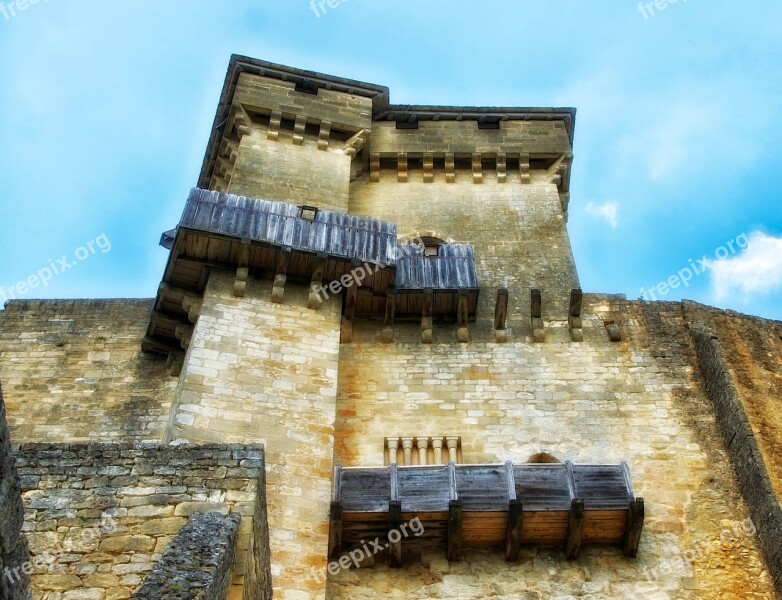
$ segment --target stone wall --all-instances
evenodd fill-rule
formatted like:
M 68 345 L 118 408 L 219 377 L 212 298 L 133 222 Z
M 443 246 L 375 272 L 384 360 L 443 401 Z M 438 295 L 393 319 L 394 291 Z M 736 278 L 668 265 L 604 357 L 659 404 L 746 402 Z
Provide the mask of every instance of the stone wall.
M 435 233 L 455 241 L 473 244 L 481 289 L 478 308 L 479 324 L 471 326 L 473 335 L 489 336 L 497 288 L 508 288 L 516 302 L 508 307 L 509 326 L 519 333 L 528 333 L 530 313 L 529 288 L 542 289 L 544 318 L 566 319 L 570 290 L 579 284 L 557 186 L 546 182 L 544 174 L 535 172 L 532 185 L 521 184 L 517 173 L 508 172 L 507 183 L 498 183 L 495 174 L 487 172 L 482 184 L 474 184 L 470 172 L 457 172 L 455 183 L 445 183 L 443 174 L 436 176 L 434 183 L 423 183 L 420 171 L 411 171 L 407 183 L 397 183 L 396 172 L 384 172 L 380 182 L 371 183 L 366 177 L 358 179 L 351 187 L 350 210 L 354 213 L 394 222 L 400 235 Z
M 339 350 L 340 298 L 330 298 L 317 311 L 307 308 L 309 286 L 288 282 L 282 305 L 271 302 L 272 281 L 251 278 L 244 298 L 233 297 L 233 274 L 215 271 L 210 276 L 198 321 L 187 353 L 177 392 L 177 401 L 168 439 L 195 442 L 218 442 L 263 443 L 267 449 L 269 516 L 274 584 L 281 597 L 295 599 L 323 597 L 324 591 L 334 436 L 334 426 Z
M 11 301 L 0 314 L 0 378 L 6 395 L 11 429 L 17 442 L 136 440 L 158 441 L 162 439 L 168 420 L 176 379 L 169 376 L 165 358 L 143 353 L 140 346 L 152 306 L 149 300 L 55 300 L 51 301 Z
M 202 600 L 226 600 L 234 558 L 234 549 L 240 516 L 211 513 L 194 513 L 166 549 L 161 559 L 144 582 L 141 589 L 132 596 L 133 600 L 189 600 L 195 598 Z
M 256 523 L 258 506 L 263 502 L 263 451 L 261 447 L 236 445 L 184 446 L 163 446 L 152 444 L 25 444 L 18 450 L 18 465 L 24 492 L 25 526 L 35 567 L 32 582 L 35 600 L 118 600 L 130 597 L 152 570 L 171 541 L 194 512 L 215 512 L 241 516 L 230 599 L 262 598 L 269 585 L 268 538 L 258 537 L 265 532 L 265 523 Z
M 27 600 L 29 596 L 29 571 L 26 567 L 29 557 L 27 541 L 22 531 L 24 511 L 14 457 L 11 452 L 10 432 L 7 427 L 5 408 L 2 391 L 0 387 L 0 598 L 7 600 Z
M 346 466 L 383 464 L 383 437 L 461 436 L 464 463 L 526 462 L 534 453 L 545 452 L 576 462 L 629 462 L 637 493 L 646 500 L 646 518 L 638 560 L 626 560 L 618 549 L 585 547 L 578 562 L 567 562 L 561 549 L 526 548 L 519 564 L 506 563 L 501 551 L 466 551 L 464 562 L 447 564 L 443 550 L 407 556 L 404 570 L 388 570 L 380 559 L 375 567 L 341 572 L 329 582 L 329 598 L 350 598 L 375 593 L 385 597 L 442 598 L 524 597 L 531 598 L 717 598 L 772 597 L 773 589 L 749 517 L 700 374 L 681 304 L 628 302 L 614 297 L 587 295 L 584 301 L 584 343 L 553 341 L 538 345 L 514 337 L 506 344 L 479 342 L 464 344 L 443 340 L 432 345 L 403 341 L 388 346 L 367 341 L 342 346 L 337 406 L 336 461 Z M 624 342 L 610 343 L 603 325 L 604 316 L 620 317 Z M 397 326 L 398 339 L 414 339 L 416 327 Z M 684 566 L 682 557 L 692 557 L 693 570 Z M 370 325 L 365 325 L 364 339 L 373 339 Z
M 759 531 L 759 539 L 778 592 L 782 593 L 782 507 L 771 480 L 779 483 L 779 473 L 769 468 L 769 463 L 765 462 L 763 450 L 776 450 L 765 445 L 768 440 L 768 430 L 756 434 L 738 392 L 732 369 L 716 336 L 699 324 L 693 324 L 691 332 L 707 387 L 730 455 L 735 467 L 741 487 Z M 774 413 L 771 417 L 768 429 L 773 429 L 775 417 L 779 415 Z M 761 369 L 764 361 L 753 365 L 755 369 Z M 757 408 L 757 403 L 749 399 L 750 406 Z M 736 351 L 734 347 L 728 346 L 728 352 Z M 764 397 L 764 401 L 772 400 Z

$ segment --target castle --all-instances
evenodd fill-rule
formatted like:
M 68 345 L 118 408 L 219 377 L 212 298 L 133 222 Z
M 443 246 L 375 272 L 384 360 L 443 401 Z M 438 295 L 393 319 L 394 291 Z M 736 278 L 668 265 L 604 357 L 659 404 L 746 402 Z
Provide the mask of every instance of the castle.
M 771 598 L 782 591 L 782 376 L 782 324 L 687 302 L 630 302 L 623 296 L 581 292 L 567 227 L 575 109 L 393 105 L 384 87 L 236 56 L 231 60 L 199 179 L 184 201 L 182 220 L 160 240 L 170 255 L 154 300 L 9 301 L 0 315 L 0 380 L 12 445 L 0 420 L 0 565 L 2 597 L 50 600 L 118 600 L 128 598 L 345 598 L 651 598 Z

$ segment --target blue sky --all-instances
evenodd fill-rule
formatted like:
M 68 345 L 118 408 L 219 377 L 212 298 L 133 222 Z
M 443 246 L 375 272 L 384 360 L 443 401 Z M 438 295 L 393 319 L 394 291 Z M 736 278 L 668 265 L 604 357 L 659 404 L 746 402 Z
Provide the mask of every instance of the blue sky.
M 578 110 L 569 230 L 584 290 L 627 294 L 631 299 L 693 265 L 705 271 L 657 298 L 672 300 L 684 298 L 782 320 L 782 209 L 778 181 L 782 166 L 779 111 L 782 100 L 782 3 L 770 0 L 721 1 L 681 0 L 652 12 L 632 0 L 573 1 L 343 0 L 317 17 L 306 0 L 224 2 L 41 0 L 20 11 L 14 1 L 0 6 L 0 126 L 3 183 L 0 198 L 0 287 L 8 289 L 65 255 L 74 266 L 20 297 L 153 297 L 167 254 L 157 245 L 160 233 L 176 224 L 189 188 L 195 185 L 229 57 L 234 53 L 389 86 L 393 103 L 534 106 L 575 106 Z

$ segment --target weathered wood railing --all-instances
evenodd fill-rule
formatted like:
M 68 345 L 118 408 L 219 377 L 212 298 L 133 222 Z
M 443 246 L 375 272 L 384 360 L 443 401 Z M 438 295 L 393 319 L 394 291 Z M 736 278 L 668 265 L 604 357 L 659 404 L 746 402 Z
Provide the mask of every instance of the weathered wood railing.
M 401 565 L 401 545 L 421 540 L 445 544 L 448 560 L 459 560 L 462 548 L 504 547 L 506 560 L 517 561 L 523 545 L 563 546 L 568 559 L 577 558 L 582 544 L 605 544 L 622 546 L 625 556 L 633 557 L 637 554 L 644 517 L 643 499 L 635 496 L 627 464 L 613 465 L 574 465 L 567 461 L 563 464 L 481 465 L 391 466 L 374 468 L 335 468 L 329 551 L 330 557 L 377 537 L 385 539 L 404 522 L 420 519 L 424 533 L 419 537 L 405 537 L 389 544 L 389 560 L 392 567 Z

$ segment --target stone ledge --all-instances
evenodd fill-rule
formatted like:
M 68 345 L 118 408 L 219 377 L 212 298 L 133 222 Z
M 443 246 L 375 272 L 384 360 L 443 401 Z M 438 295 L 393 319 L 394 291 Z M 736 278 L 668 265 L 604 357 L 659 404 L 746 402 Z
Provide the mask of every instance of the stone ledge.
M 230 581 L 231 568 L 235 557 L 234 547 L 240 520 L 239 515 L 228 515 L 212 512 L 194 514 L 170 544 L 161 559 L 132 598 L 138 600 L 184 600 L 189 599 L 210 600 L 221 600 L 225 598 Z
M 710 399 L 713 403 L 716 415 L 744 497 L 749 507 L 751 516 L 757 527 L 758 538 L 778 594 L 782 595 L 782 554 L 779 547 L 779 541 L 782 534 L 782 509 L 773 488 L 757 442 L 740 398 L 728 363 L 725 359 L 717 337 L 701 324 L 690 324 L 690 332 Z

